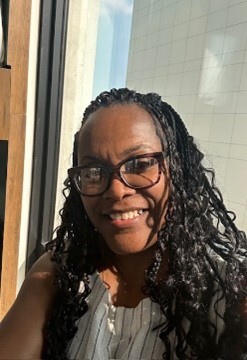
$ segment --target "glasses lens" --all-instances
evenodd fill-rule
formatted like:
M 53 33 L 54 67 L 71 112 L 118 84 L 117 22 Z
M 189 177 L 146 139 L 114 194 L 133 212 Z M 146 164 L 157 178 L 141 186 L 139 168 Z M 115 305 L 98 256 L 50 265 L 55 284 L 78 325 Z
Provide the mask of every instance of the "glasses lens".
M 157 182 L 159 175 L 159 165 L 158 160 L 154 157 L 142 157 L 134 159 L 128 161 L 121 166 L 120 171 L 122 177 L 131 187 L 138 188 L 147 187 L 152 185 Z
M 108 175 L 106 171 L 102 168 L 98 167 L 85 167 L 87 168 L 80 169 L 75 173 L 74 177 L 74 181 L 75 181 L 77 186 L 83 194 L 88 195 L 95 195 L 102 192 L 106 189 L 108 182 Z

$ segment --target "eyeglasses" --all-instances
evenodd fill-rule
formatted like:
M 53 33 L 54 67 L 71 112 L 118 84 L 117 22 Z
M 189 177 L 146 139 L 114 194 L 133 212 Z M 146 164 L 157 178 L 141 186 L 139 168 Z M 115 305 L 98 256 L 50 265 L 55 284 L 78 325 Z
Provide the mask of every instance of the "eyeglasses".
M 141 189 L 149 188 L 159 182 L 162 169 L 164 168 L 163 162 L 164 158 L 168 155 L 167 152 L 154 152 L 156 153 L 143 154 L 125 159 L 115 166 L 109 166 L 102 164 L 92 164 L 70 168 L 68 172 L 69 177 L 80 194 L 91 197 L 103 194 L 110 186 L 113 177 L 117 177 L 120 181 L 130 188 Z

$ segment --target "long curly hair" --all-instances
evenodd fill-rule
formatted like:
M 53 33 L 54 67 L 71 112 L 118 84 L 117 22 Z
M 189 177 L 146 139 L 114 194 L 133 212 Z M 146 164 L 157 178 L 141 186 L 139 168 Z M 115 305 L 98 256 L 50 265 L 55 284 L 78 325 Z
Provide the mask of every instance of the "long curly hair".
M 190 348 L 194 359 L 244 359 L 247 354 L 247 333 L 241 314 L 241 305 L 247 297 L 246 287 L 247 271 L 246 261 L 247 255 L 247 242 L 245 233 L 238 230 L 234 222 L 235 215 L 224 206 L 221 194 L 215 185 L 213 170 L 205 168 L 202 163 L 203 157 L 179 116 L 171 106 L 161 100 L 160 96 L 153 93 L 143 94 L 124 88 L 101 93 L 85 110 L 82 125 L 86 122 L 89 116 L 100 108 L 113 106 L 117 104 L 136 104 L 144 109 L 151 115 L 162 144 L 168 148 L 169 156 L 170 194 L 168 199 L 165 226 L 158 232 L 158 239 L 152 265 L 146 271 L 146 290 L 151 300 L 159 304 L 166 320 L 159 330 L 164 346 L 163 359 L 171 359 L 172 354 L 169 334 L 175 330 L 176 342 L 175 352 L 178 359 L 187 359 L 186 350 Z M 86 300 L 91 291 L 89 279 L 91 274 L 96 271 L 101 261 L 101 253 L 97 234 L 86 213 L 79 195 L 68 178 L 65 182 L 65 203 L 61 212 L 61 224 L 56 231 L 56 237 L 47 246 L 47 250 L 51 250 L 58 269 L 56 280 L 58 289 L 51 316 L 45 330 L 45 342 L 43 354 L 44 359 L 66 359 L 69 344 L 77 330 L 76 322 L 87 310 Z M 208 315 L 212 311 L 224 323 L 223 332 L 219 335 L 215 324 Z M 162 263 L 169 248 L 168 274 L 162 274 Z M 73 155 L 73 166 L 78 165 L 77 156 L 77 136 L 76 134 Z M 222 317 L 217 310 L 217 304 L 220 300 L 224 301 L 225 309 Z M 185 329 L 183 321 L 189 321 L 189 329 Z M 218 298 L 212 309 L 212 299 Z M 77 290 L 83 284 L 82 292 Z M 219 264 L 224 264 L 224 272 Z

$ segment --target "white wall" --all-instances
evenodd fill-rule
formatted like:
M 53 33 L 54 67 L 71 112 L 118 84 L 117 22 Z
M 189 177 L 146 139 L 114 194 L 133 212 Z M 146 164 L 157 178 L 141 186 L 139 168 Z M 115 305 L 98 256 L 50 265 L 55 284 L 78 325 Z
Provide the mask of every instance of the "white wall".
M 32 0 L 30 31 L 29 54 L 28 76 L 27 95 L 26 131 L 25 140 L 24 174 L 23 180 L 22 201 L 21 219 L 18 263 L 17 286 L 17 294 L 25 277 L 26 257 L 26 253 L 28 232 L 29 216 L 31 192 L 32 167 L 33 147 L 34 134 L 35 112 L 36 81 L 38 47 L 39 35 L 40 0 Z
M 63 101 L 62 120 L 59 160 L 59 165 L 57 187 L 57 194 L 55 214 L 55 221 L 54 228 L 59 224 L 60 220 L 58 213 L 63 205 L 64 199 L 62 195 L 63 183 L 67 175 L 67 169 L 72 166 L 73 136 L 79 128 L 81 123 L 84 110 L 92 99 L 94 70 L 95 62 L 97 34 L 100 5 L 100 0 L 71 0 L 69 6 L 69 12 L 66 53 L 64 87 Z
M 127 86 L 143 92 L 156 91 L 179 112 L 186 123 L 190 131 L 200 145 L 201 149 L 206 151 L 209 162 L 216 170 L 216 180 L 223 193 L 228 207 L 237 212 L 237 225 L 247 232 L 247 52 L 247 0 L 135 0 L 134 5 L 129 62 L 127 80 Z

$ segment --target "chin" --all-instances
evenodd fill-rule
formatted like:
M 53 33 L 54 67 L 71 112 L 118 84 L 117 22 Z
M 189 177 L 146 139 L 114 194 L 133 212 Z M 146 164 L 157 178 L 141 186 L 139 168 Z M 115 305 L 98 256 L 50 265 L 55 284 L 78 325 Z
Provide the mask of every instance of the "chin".
M 113 244 L 109 244 L 108 242 L 108 246 L 112 252 L 118 255 L 129 255 L 140 254 L 151 248 L 156 242 L 157 241 L 153 241 L 148 243 L 146 242 L 142 244 L 140 244 L 140 241 L 137 241 L 136 245 L 132 240 L 130 244 L 128 240 L 128 244 L 125 244 L 122 242 L 118 244 L 116 242 Z

